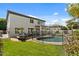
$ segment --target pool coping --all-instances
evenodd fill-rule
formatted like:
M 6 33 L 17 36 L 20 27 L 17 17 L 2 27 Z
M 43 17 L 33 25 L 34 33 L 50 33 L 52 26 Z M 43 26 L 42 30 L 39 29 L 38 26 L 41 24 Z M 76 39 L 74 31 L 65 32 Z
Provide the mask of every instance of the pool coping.
M 63 45 L 63 42 L 52 42 L 42 41 L 38 41 L 40 42 L 48 44 L 57 45 Z
M 35 38 L 31 39 L 25 41 L 30 41 L 42 43 L 55 45 L 63 45 L 63 42 L 50 42 L 38 40 Z M 20 41 L 18 39 L 12 38 L 10 39 L 13 41 Z
M 45 41 L 37 40 L 37 38 L 33 38 L 33 39 L 26 40 L 29 41 L 37 42 L 47 44 L 58 45 L 63 45 L 63 42 L 49 42 Z

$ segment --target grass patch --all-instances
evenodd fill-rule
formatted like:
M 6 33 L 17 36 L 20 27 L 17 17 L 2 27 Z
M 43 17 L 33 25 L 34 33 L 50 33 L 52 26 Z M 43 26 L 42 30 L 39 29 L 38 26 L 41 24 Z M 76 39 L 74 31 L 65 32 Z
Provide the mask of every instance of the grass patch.
M 63 47 L 62 46 L 58 46 L 47 44 L 39 43 L 28 41 L 30 42 L 18 42 L 12 41 L 8 39 L 6 40 L 4 40 L 3 43 L 4 43 L 3 54 L 5 56 L 63 56 L 64 55 L 63 51 Z

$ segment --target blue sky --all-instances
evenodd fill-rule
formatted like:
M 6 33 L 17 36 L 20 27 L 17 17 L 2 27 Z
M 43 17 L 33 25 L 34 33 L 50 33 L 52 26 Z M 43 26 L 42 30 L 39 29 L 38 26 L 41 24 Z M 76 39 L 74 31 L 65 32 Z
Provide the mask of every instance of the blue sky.
M 35 16 L 42 19 L 46 20 L 46 25 L 57 23 L 64 25 L 65 25 L 65 21 L 69 19 L 70 17 L 68 13 L 66 12 L 67 4 L 63 3 L 3 3 L 1 4 L 0 2 L 0 12 L 1 10 L 0 15 L 1 18 L 6 18 L 7 10 L 11 10 L 16 12 L 21 13 L 26 15 Z

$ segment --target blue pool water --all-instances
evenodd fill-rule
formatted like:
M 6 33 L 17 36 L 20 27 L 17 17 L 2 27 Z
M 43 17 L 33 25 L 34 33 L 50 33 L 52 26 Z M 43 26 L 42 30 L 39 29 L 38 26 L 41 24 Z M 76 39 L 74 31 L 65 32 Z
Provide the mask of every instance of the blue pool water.
M 42 41 L 53 42 L 63 42 L 63 38 L 61 37 L 51 37 L 53 38 L 48 38 L 42 39 Z

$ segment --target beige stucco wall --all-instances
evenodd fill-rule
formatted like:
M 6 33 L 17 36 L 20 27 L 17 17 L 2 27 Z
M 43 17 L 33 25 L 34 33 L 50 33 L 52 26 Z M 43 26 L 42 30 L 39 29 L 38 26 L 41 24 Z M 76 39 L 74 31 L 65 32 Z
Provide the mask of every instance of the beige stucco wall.
M 9 12 L 8 18 L 7 27 L 7 31 L 9 36 L 12 37 L 16 36 L 15 32 L 15 28 L 24 28 L 24 32 L 27 33 L 28 33 L 28 28 L 35 28 L 36 25 L 40 25 L 38 24 L 38 20 L 34 20 L 34 23 L 30 23 L 30 18 L 28 18 L 21 16 L 13 14 L 10 14 Z

